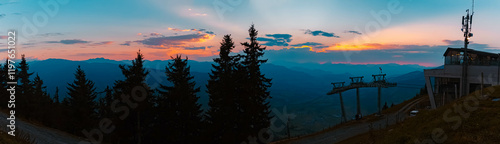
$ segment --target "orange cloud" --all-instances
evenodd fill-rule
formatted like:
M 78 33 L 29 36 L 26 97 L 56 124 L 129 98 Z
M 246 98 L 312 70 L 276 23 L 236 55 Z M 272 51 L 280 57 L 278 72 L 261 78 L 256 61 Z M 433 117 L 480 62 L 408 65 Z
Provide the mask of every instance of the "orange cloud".
M 324 49 L 324 50 L 329 51 L 354 51 L 371 50 L 376 50 L 395 49 L 399 49 L 403 48 L 399 45 L 388 45 L 376 43 L 366 43 L 364 44 L 358 45 L 340 44 L 333 45 L 329 47 Z
M 320 53 L 332 51 L 354 51 L 373 50 L 378 50 L 397 49 L 402 49 L 405 47 L 403 46 L 391 44 L 368 43 L 366 43 L 364 44 L 357 45 L 355 44 L 335 44 L 330 46 L 326 46 L 326 48 L 321 48 L 313 47 L 308 45 L 304 45 L 297 47 L 291 47 L 294 48 L 306 48 L 310 50 L 308 51 L 314 51 L 312 52 Z
M 202 38 L 198 38 L 197 40 L 195 39 L 191 42 L 207 42 L 205 41 L 210 40 L 214 38 L 216 36 L 214 35 L 208 34 L 204 34 Z

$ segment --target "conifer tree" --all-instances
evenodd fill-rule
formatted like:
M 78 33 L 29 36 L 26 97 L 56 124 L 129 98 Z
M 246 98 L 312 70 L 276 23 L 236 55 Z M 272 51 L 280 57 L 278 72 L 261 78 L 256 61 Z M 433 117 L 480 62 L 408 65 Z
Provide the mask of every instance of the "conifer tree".
M 59 89 L 60 88 L 56 87 L 55 92 L 53 99 L 53 103 L 55 104 L 59 104 L 60 102 L 59 98 L 60 100 L 59 95 Z
M 105 95 L 105 96 L 99 99 L 98 108 L 99 106 L 98 110 L 99 114 L 99 118 L 110 118 L 112 116 L 113 112 L 111 111 L 111 107 L 113 100 L 113 95 L 112 90 L 108 85 L 104 91 Z
M 113 99 L 123 99 L 123 97 L 128 97 L 132 103 L 132 105 L 125 103 L 118 103 L 115 107 L 122 107 L 120 106 L 128 107 L 130 111 L 123 121 L 121 118 L 115 118 L 117 126 L 116 133 L 117 137 L 116 142 L 114 139 L 112 143 L 139 143 L 148 141 L 145 137 L 150 133 L 151 123 L 153 119 L 153 98 L 152 94 L 153 92 L 146 83 L 146 76 L 150 73 L 143 67 L 144 60 L 144 55 L 137 51 L 137 57 L 132 61 L 132 65 L 118 65 L 126 79 L 116 81 L 113 94 Z M 135 101 L 131 96 L 135 95 L 138 97 L 145 97 L 140 101 Z M 140 90 L 139 92 L 138 89 L 145 90 L 146 94 L 145 96 Z M 123 113 L 118 113 L 121 115 Z M 135 92 L 134 94 L 131 92 Z
M 240 92 L 238 91 L 241 87 L 241 83 L 242 77 L 238 77 L 237 68 L 242 66 L 239 62 L 240 58 L 237 56 L 231 56 L 230 53 L 235 47 L 230 35 L 225 35 L 222 40 L 219 53 L 219 57 L 214 59 L 215 64 L 212 64 L 213 70 L 211 71 L 210 78 L 207 85 L 207 92 L 209 95 L 209 109 L 206 113 L 206 117 L 208 130 L 205 131 L 207 135 L 213 143 L 240 143 L 247 138 L 241 128 L 246 126 L 239 120 L 239 104 L 238 97 Z
M 159 92 L 160 96 L 158 98 L 158 110 L 160 123 L 158 127 L 164 134 L 159 142 L 168 143 L 203 143 L 200 140 L 202 123 L 201 118 L 202 114 L 201 106 L 198 102 L 199 97 L 195 94 L 201 90 L 197 87 L 190 73 L 190 68 L 188 65 L 188 58 L 183 60 L 178 54 L 176 57 L 172 57 L 173 62 L 169 62 L 166 71 L 167 80 L 173 84 L 170 86 L 164 85 L 160 85 Z
M 33 88 L 32 103 L 29 105 L 33 105 L 34 109 L 31 110 L 33 114 L 34 118 L 38 119 L 37 120 L 46 124 L 48 124 L 49 120 L 50 117 L 48 117 L 49 111 L 51 109 L 47 109 L 52 105 L 52 100 L 46 91 L 46 86 L 43 85 L 43 81 L 38 74 L 37 74 L 33 80 L 32 82 Z
M 23 53 L 21 61 L 19 64 L 18 69 L 18 74 L 17 76 L 19 81 L 18 86 L 16 90 L 16 106 L 18 113 L 19 113 L 26 116 L 28 120 L 29 119 L 32 119 L 33 113 L 29 111 L 36 109 L 34 108 L 32 95 L 33 93 L 33 86 L 31 82 L 30 77 L 33 73 L 28 72 L 29 68 L 29 66 L 27 62 L 26 61 L 25 56 Z
M 63 100 L 67 108 L 69 113 L 67 113 L 70 126 L 68 127 L 70 132 L 74 133 L 72 134 L 82 135 L 81 130 L 88 129 L 94 126 L 96 117 L 96 105 L 95 101 L 97 94 L 95 90 L 97 89 L 94 86 L 94 82 L 86 78 L 85 72 L 78 65 L 78 67 L 75 73 L 75 79 L 72 83 L 68 83 L 68 97 Z
M 264 55 L 264 51 L 267 47 L 262 47 L 257 40 L 258 31 L 255 29 L 253 23 L 247 32 L 249 32 L 250 42 L 240 43 L 246 48 L 242 51 L 244 52 L 242 64 L 243 68 L 238 71 L 245 75 L 243 83 L 243 88 L 241 94 L 243 99 L 240 107 L 240 111 L 242 112 L 245 117 L 241 118 L 241 121 L 248 124 L 248 129 L 243 131 L 248 132 L 248 137 L 259 138 L 259 131 L 265 131 L 270 125 L 270 107 L 268 99 L 270 99 L 270 93 L 268 89 L 271 85 L 271 79 L 265 77 L 265 75 L 261 73 L 260 68 L 261 64 L 267 63 L 267 59 L 259 59 Z M 260 136 L 266 139 L 270 136 L 262 133 Z
M 34 92 L 34 96 L 46 96 L 48 95 L 45 90 L 46 88 L 47 87 L 43 85 L 43 81 L 38 74 L 37 74 L 33 80 L 32 83 Z
M 61 129 L 65 126 L 61 125 L 66 123 L 64 121 L 68 119 L 63 112 L 64 107 L 63 109 L 60 99 L 59 93 L 59 89 L 60 88 L 56 87 L 54 95 L 52 101 L 51 99 L 52 103 L 49 107 L 52 109 L 49 113 L 48 116 L 50 120 L 49 124 L 48 125 L 52 127 L 57 129 Z

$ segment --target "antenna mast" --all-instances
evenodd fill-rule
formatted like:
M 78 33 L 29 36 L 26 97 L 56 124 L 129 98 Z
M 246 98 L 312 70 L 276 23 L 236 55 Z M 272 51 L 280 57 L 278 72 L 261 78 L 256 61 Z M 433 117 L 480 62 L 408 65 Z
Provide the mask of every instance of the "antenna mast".
M 462 30 L 464 33 L 464 43 L 463 64 L 462 69 L 463 67 L 462 76 L 462 96 L 468 94 L 467 74 L 468 70 L 468 60 L 469 62 L 468 53 L 468 49 L 469 39 L 474 35 L 471 33 L 472 19 L 472 18 L 474 14 L 474 0 L 472 2 L 472 11 L 470 14 L 469 9 L 466 10 L 467 14 L 467 15 L 462 17 Z

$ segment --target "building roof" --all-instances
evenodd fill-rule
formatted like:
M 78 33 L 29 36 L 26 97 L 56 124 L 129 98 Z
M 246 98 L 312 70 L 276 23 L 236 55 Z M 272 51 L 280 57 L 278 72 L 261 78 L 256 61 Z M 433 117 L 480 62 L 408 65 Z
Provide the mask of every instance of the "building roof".
M 500 54 L 498 53 L 493 53 L 481 51 L 479 51 L 471 49 L 467 49 L 467 52 L 470 54 L 474 54 L 488 56 L 494 57 L 498 58 Z M 448 47 L 448 48 L 443 55 L 443 56 L 447 56 L 448 53 L 452 51 L 459 52 L 463 52 L 466 50 L 463 48 L 452 48 Z

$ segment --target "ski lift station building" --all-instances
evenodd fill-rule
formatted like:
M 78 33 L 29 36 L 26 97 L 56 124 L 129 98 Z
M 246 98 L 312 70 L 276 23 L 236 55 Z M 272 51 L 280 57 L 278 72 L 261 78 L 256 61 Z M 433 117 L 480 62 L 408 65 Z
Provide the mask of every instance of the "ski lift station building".
M 426 86 L 430 100 L 431 108 L 436 108 L 436 102 L 444 104 L 446 99 L 447 101 L 463 96 L 480 89 L 482 83 L 484 88 L 489 86 L 500 85 L 500 62 L 500 53 L 494 53 L 461 48 L 447 48 L 444 54 L 444 67 L 436 69 L 425 69 L 424 72 L 426 82 Z M 467 57 L 468 61 L 464 70 L 464 63 L 463 59 L 465 50 L 467 50 Z M 466 84 L 463 84 L 464 78 L 463 71 L 467 71 L 465 77 Z

